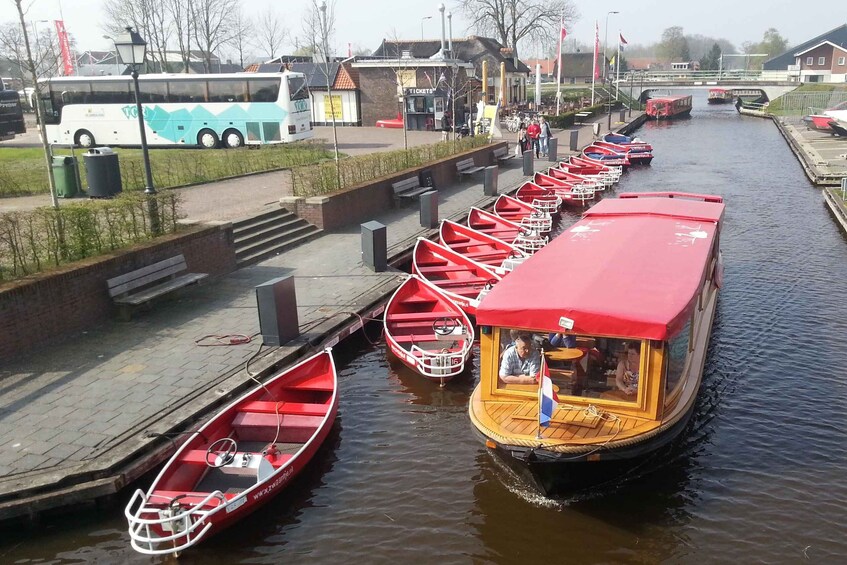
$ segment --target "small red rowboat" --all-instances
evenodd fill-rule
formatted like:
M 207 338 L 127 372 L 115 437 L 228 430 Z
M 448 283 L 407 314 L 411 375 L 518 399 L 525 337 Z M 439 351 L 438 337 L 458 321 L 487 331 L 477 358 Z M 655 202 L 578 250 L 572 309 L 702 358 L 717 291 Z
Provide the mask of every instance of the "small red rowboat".
M 506 195 L 502 195 L 495 201 L 494 208 L 494 213 L 501 217 L 526 227 L 540 234 L 547 234 L 552 228 L 552 219 L 550 215 L 542 211 L 537 209 L 531 205 Z
M 412 272 L 437 287 L 467 313 L 474 315 L 480 301 L 502 277 L 491 269 L 450 249 L 424 238 L 419 238 L 413 251 L 412 260 Z
M 469 212 L 467 222 L 469 226 L 473 229 L 511 244 L 528 254 L 533 254 L 549 242 L 548 237 L 538 235 L 530 229 L 492 213 L 472 206 Z
M 617 153 L 626 155 L 628 157 L 632 164 L 650 164 L 653 159 L 652 151 L 644 148 L 628 145 L 625 146 L 605 141 L 595 141 L 594 146 L 601 147 L 608 149 Z
M 595 192 L 605 190 L 607 182 L 611 183 L 611 181 L 598 175 L 583 175 L 570 172 L 557 167 L 550 167 L 545 174 L 555 179 L 567 181 L 575 186 L 580 186 L 586 189 L 590 189 Z
M 615 175 L 619 178 L 623 172 L 623 168 L 619 166 L 613 166 L 596 160 L 578 156 L 572 156 L 568 159 L 570 165 L 581 167 L 598 168 L 608 173 Z M 568 163 L 564 163 L 561 165 L 566 165 Z
M 424 279 L 411 275 L 395 292 L 387 304 L 384 319 L 385 339 L 392 354 L 404 364 L 428 379 L 438 382 L 442 386 L 465 369 L 465 365 L 471 354 L 474 337 L 474 331 L 469 318 L 446 294 Z
M 528 255 L 511 244 L 463 225 L 447 220 L 442 220 L 440 227 L 440 238 L 441 244 L 464 256 L 493 269 L 497 274 L 504 275 L 511 271 L 525 260 Z
M 601 162 L 608 165 L 619 166 L 626 168 L 632 164 L 626 154 L 621 153 L 612 150 L 606 147 L 602 147 L 595 144 L 591 144 L 582 150 L 582 155 L 587 159 Z
M 588 201 L 593 200 L 596 191 L 591 187 L 583 185 L 583 184 L 555 178 L 540 172 L 534 174 L 534 180 L 536 184 L 553 191 L 562 198 L 563 202 L 570 206 L 584 206 Z
M 514 195 L 515 198 L 549 214 L 552 216 L 558 213 L 560 207 L 563 199 L 555 192 L 532 182 L 524 182 L 517 190 Z
M 168 461 L 147 492 L 137 490 L 126 507 L 131 547 L 141 553 L 150 555 L 177 554 L 251 513 L 285 488 L 312 458 L 326 438 L 335 420 L 338 404 L 336 371 L 331 351 L 327 349 L 279 373 L 240 397 L 214 416 L 187 440 Z

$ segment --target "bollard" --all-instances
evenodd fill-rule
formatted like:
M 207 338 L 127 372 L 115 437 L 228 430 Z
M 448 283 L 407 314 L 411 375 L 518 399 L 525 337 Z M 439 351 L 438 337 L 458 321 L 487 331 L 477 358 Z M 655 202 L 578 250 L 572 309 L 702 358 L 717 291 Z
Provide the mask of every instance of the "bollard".
M 499 167 L 495 165 L 485 167 L 484 172 L 484 184 L 483 188 L 485 196 L 497 196 L 498 192 L 498 177 Z
M 623 109 L 621 110 L 620 111 L 620 116 L 619 120 L 621 123 L 625 122 L 626 116 L 626 111 L 627 110 Z
M 264 346 L 280 346 L 300 336 L 296 297 L 294 276 L 283 276 L 261 284 L 255 287 L 260 327 Z
M 534 169 L 533 152 L 531 149 L 523 152 L 523 174 L 526 176 L 530 176 L 534 174 Z
M 361 225 L 361 236 L 362 260 L 363 264 L 375 272 L 384 272 L 387 268 L 387 243 L 386 226 L 376 221 L 371 221 Z
M 570 140 L 569 149 L 572 151 L 578 151 L 579 143 L 579 130 L 575 130 L 570 132 Z
M 592 129 L 594 137 L 599 136 L 601 124 L 598 122 L 596 122 L 592 124 Z
M 557 160 L 558 140 L 555 138 L 549 138 L 548 141 L 548 150 L 547 154 L 549 162 L 556 162 Z
M 420 204 L 420 226 L 427 228 L 437 228 L 439 223 L 438 212 L 438 192 L 433 190 L 423 193 L 419 196 Z

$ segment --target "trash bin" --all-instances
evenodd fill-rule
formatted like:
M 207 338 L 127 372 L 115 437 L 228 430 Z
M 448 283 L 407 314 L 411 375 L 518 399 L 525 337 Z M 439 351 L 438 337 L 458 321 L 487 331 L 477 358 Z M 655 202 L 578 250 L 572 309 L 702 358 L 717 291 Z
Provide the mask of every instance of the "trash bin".
M 56 190 L 58 196 L 64 198 L 73 198 L 79 193 L 79 186 L 77 180 L 77 162 L 75 158 L 71 156 L 53 156 L 52 161 L 52 167 Z
M 428 187 L 436 189 L 433 176 L 433 173 L 431 169 L 423 169 L 419 174 L 419 183 L 421 187 Z
M 108 147 L 93 148 L 82 155 L 87 176 L 89 198 L 106 198 L 111 197 L 122 191 L 122 185 L 118 155 Z

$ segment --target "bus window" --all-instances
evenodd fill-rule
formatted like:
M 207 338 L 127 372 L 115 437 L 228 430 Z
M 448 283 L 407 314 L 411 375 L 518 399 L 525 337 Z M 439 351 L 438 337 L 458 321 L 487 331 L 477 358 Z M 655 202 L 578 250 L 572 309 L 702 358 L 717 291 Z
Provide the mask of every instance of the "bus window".
M 168 83 L 165 81 L 152 81 L 147 80 L 140 82 L 139 87 L 142 103 L 164 103 L 168 102 Z
M 308 99 L 309 95 L 306 85 L 305 77 L 296 76 L 294 77 L 288 76 L 288 84 L 291 101 L 292 100 Z
M 97 104 L 108 104 L 113 103 L 122 104 L 134 102 L 134 97 L 130 94 L 129 81 L 113 82 L 96 81 L 91 83 L 91 95 L 87 102 Z
M 249 81 L 250 102 L 277 102 L 279 95 L 280 83 L 278 79 L 258 79 Z
M 174 103 L 201 103 L 206 101 L 206 82 L 202 80 L 174 80 L 169 82 L 169 102 Z
M 246 82 L 239 80 L 210 80 L 208 84 L 209 98 L 209 102 L 248 102 L 248 94 Z
M 62 106 L 66 104 L 80 104 L 90 102 L 91 89 L 89 82 L 75 82 L 70 81 L 56 83 L 51 86 L 53 102 L 54 107 L 58 110 Z

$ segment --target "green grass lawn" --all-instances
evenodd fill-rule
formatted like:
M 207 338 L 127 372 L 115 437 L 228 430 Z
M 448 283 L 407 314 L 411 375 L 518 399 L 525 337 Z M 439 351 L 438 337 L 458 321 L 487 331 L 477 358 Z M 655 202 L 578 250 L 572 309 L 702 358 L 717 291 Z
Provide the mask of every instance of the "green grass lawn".
M 156 188 L 166 188 L 201 182 L 206 182 L 249 173 L 267 171 L 311 164 L 332 157 L 332 153 L 318 143 L 310 142 L 262 146 L 257 149 L 245 148 L 235 150 L 229 149 L 206 150 L 200 149 L 150 149 L 150 161 Z M 40 148 L 2 148 L 0 152 L 0 197 L 8 197 L 49 193 L 49 186 L 43 152 Z M 142 190 L 144 186 L 144 173 L 141 149 L 116 149 L 119 159 L 124 190 Z M 80 174 L 83 186 L 87 185 L 81 150 L 75 152 L 80 164 Z M 71 155 L 70 150 L 56 150 L 55 155 Z

